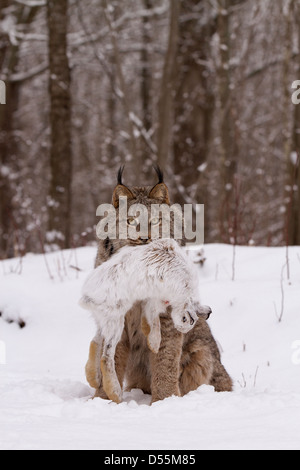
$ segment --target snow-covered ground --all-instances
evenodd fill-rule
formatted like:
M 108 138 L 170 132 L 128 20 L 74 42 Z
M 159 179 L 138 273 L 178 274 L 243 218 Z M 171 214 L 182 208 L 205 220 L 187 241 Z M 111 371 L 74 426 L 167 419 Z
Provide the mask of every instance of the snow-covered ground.
M 0 428 L 0 449 L 230 449 L 300 449 L 300 247 L 289 249 L 290 267 L 290 282 L 287 278 L 285 248 L 236 247 L 235 281 L 232 281 L 232 246 L 208 245 L 204 248 L 207 260 L 203 268 L 199 267 L 201 281 L 200 286 L 202 302 L 213 307 L 213 314 L 209 322 L 213 332 L 223 348 L 223 362 L 235 381 L 234 393 L 215 393 L 212 387 L 204 386 L 182 398 L 172 397 L 149 407 L 150 397 L 137 390 L 125 394 L 123 403 L 119 405 L 98 399 L 90 401 L 93 391 L 85 382 L 84 368 L 88 353 L 89 342 L 93 336 L 95 329 L 92 319 L 77 305 L 83 281 L 94 263 L 95 248 L 85 248 L 43 256 L 29 255 L 24 258 L 22 265 L 18 259 L 0 262 Z M 17 324 L 23 321 L 26 325 L 23 329 Z M 282 322 L 277 320 L 282 313 Z

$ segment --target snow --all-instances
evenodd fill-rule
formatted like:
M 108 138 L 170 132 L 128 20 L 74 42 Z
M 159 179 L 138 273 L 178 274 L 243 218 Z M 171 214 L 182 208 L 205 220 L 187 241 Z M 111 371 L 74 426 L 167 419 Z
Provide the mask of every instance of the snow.
M 201 299 L 214 309 L 209 323 L 223 350 L 222 359 L 235 384 L 234 393 L 215 393 L 212 386 L 204 386 L 182 398 L 172 397 L 150 406 L 151 397 L 138 390 L 124 394 L 124 402 L 120 405 L 98 399 L 90 400 L 93 391 L 86 383 L 84 370 L 89 344 L 95 332 L 95 326 L 90 316 L 78 306 L 81 287 L 94 262 L 96 249 L 92 247 L 44 255 L 27 255 L 21 264 L 19 259 L 0 261 L 0 449 L 157 449 L 300 449 L 300 317 L 299 313 L 300 269 L 300 247 L 289 248 L 290 282 L 287 278 L 285 248 L 236 247 L 235 270 L 235 281 L 232 281 L 233 248 L 225 245 L 206 245 L 205 250 L 206 261 L 203 267 L 199 266 Z M 283 306 L 282 322 L 276 315 Z M 21 329 L 17 324 L 22 320 L 27 325 Z M 197 255 L 199 248 L 191 250 L 191 256 Z

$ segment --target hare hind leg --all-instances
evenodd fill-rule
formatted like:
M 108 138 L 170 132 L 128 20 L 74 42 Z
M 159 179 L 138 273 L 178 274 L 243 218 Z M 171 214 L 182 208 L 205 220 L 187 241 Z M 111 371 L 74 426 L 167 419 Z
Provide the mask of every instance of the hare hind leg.
M 153 353 L 157 354 L 159 350 L 161 342 L 161 333 L 159 313 L 163 313 L 162 303 L 151 300 L 143 301 L 143 313 L 141 321 L 141 328 L 144 335 L 147 339 L 147 344 L 149 348 Z
M 103 377 L 103 389 L 109 399 L 119 404 L 122 400 L 122 390 L 114 370 L 112 368 L 112 363 L 113 359 L 107 356 L 101 358 L 100 366 Z
M 157 316 L 149 325 L 148 320 L 144 315 L 141 320 L 141 328 L 143 333 L 147 339 L 147 343 L 148 347 L 153 353 L 157 354 L 159 350 L 161 342 L 160 320 Z
M 122 389 L 116 372 L 115 363 L 115 357 L 116 349 L 117 345 L 121 339 L 124 326 L 124 317 L 118 323 L 114 323 L 110 322 L 110 328 L 108 328 L 108 331 L 114 331 L 114 333 L 109 336 L 104 337 L 103 342 L 103 351 L 100 363 L 101 373 L 102 371 L 103 388 L 108 398 L 116 403 L 121 403 L 122 399 Z

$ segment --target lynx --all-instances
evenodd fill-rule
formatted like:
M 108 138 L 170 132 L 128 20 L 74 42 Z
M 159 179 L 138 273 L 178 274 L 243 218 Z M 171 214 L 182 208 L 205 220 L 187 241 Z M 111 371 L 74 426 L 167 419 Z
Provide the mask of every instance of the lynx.
M 134 247 L 124 247 L 110 259 L 96 268 L 88 277 L 84 283 L 80 305 L 91 312 L 103 339 L 103 349 L 101 363 L 104 390 L 109 398 L 117 403 L 122 401 L 122 390 L 116 374 L 114 361 L 116 347 L 121 338 L 124 327 L 125 316 L 135 302 L 142 301 L 143 321 L 149 325 L 150 331 L 147 338 L 149 350 L 158 354 L 161 338 L 159 315 L 166 313 L 167 305 L 171 305 L 171 315 L 175 328 L 182 333 L 186 333 L 191 330 L 198 319 L 198 315 L 204 315 L 206 319 L 211 312 L 211 308 L 200 306 L 198 275 L 194 265 L 186 255 L 184 250 L 173 240 L 167 239 L 157 239 L 150 244 Z
M 117 346 L 115 356 L 115 369 L 120 384 L 124 385 L 126 391 L 135 388 L 143 389 L 144 393 L 152 394 L 152 402 L 158 401 L 173 395 L 182 396 L 204 384 L 213 385 L 218 392 L 232 390 L 232 381 L 222 364 L 218 347 L 205 318 L 200 318 L 190 332 L 184 334 L 174 328 L 171 305 L 160 317 L 161 342 L 159 350 L 156 354 L 149 349 L 147 341 L 150 331 L 149 325 L 144 321 L 143 308 L 142 302 L 136 302 L 126 315 L 124 328 L 121 339 Z M 129 188 L 123 184 L 122 178 L 124 166 L 118 172 L 118 183 L 113 192 L 112 204 L 118 210 L 120 196 L 127 197 L 128 208 L 133 204 L 143 204 L 150 209 L 152 204 L 170 204 L 168 188 L 164 182 L 163 175 L 159 168 L 155 167 L 158 177 L 158 182 L 152 187 L 135 187 Z M 95 397 L 108 398 L 103 387 L 103 379 L 100 365 L 103 352 L 103 340 L 99 331 L 90 345 L 89 357 L 86 367 L 86 376 L 90 386 L 96 389 Z M 98 250 L 95 267 L 100 266 L 103 262 L 108 260 L 124 246 L 139 246 L 152 242 L 149 229 L 149 236 L 132 240 L 110 239 L 100 240 Z M 138 223 L 132 216 L 127 224 Z M 178 243 L 184 245 L 184 240 L 178 240 Z M 152 222 L 161 224 L 161 220 L 156 220 Z

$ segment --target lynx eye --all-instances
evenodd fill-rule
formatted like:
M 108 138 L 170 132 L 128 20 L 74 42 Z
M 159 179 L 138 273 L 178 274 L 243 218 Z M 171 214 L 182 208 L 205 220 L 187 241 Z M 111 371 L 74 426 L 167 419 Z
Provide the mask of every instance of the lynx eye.
M 127 219 L 127 223 L 129 226 L 136 227 L 137 227 L 139 223 L 138 219 L 136 219 L 132 217 L 133 218 L 129 218 Z
M 151 224 L 155 226 L 156 225 L 160 224 L 160 222 L 161 222 L 159 217 L 153 217 L 151 220 Z

